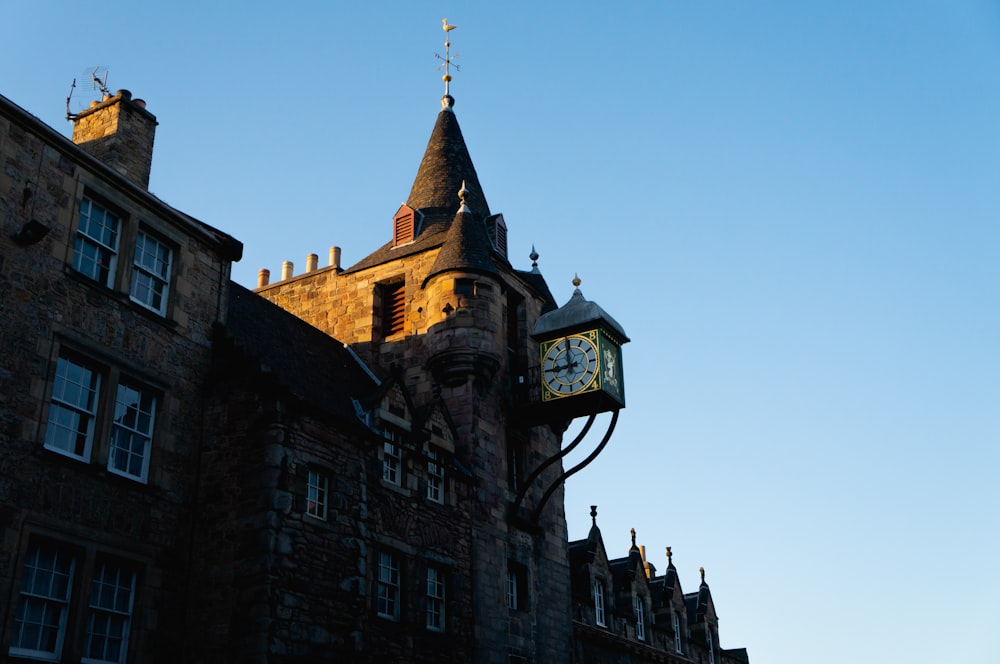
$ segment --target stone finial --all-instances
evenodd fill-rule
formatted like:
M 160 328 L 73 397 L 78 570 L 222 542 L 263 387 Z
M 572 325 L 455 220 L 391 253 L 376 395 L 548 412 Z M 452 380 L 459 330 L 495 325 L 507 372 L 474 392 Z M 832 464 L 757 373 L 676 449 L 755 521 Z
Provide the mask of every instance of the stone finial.
M 630 530 L 632 548 L 636 548 L 636 531 L 633 527 Z
M 706 582 L 705 581 L 705 569 L 703 566 L 699 568 L 702 583 Z
M 463 179 L 461 188 L 458 193 L 459 198 L 461 203 L 458 212 L 461 213 L 470 213 L 471 211 L 469 207 L 467 206 L 466 199 L 469 192 L 466 186 L 465 180 Z
M 597 506 L 592 504 L 591 508 L 590 515 L 592 518 L 592 525 L 596 527 Z
M 668 559 L 668 566 L 673 564 L 672 563 L 672 549 L 669 545 L 666 548 L 666 555 Z
M 534 245 L 532 245 L 531 253 L 529 254 L 529 258 L 532 262 L 532 267 L 533 271 L 537 271 L 538 265 L 537 261 L 539 257 L 539 255 L 536 250 Z
M 575 288 L 579 288 L 582 282 L 578 275 L 578 274 L 575 273 L 572 283 L 573 284 Z

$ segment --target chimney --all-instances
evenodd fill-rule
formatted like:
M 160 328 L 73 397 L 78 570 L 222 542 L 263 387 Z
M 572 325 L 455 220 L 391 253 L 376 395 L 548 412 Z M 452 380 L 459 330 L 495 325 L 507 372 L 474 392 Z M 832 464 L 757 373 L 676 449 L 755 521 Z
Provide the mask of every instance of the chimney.
M 306 273 L 311 272 L 317 270 L 318 258 L 318 254 L 308 254 L 306 260 Z
M 282 280 L 286 280 L 292 278 L 294 274 L 294 266 L 293 262 L 289 261 L 284 261 L 282 264 Z
M 144 101 L 140 99 L 133 100 L 129 90 L 118 90 L 114 96 L 107 97 L 101 102 L 92 102 L 91 107 L 80 112 L 73 119 L 73 131 L 72 140 L 88 153 L 97 158 L 143 188 L 148 190 L 156 123 L 156 117 L 146 110 Z
M 329 265 L 340 271 L 341 267 L 340 263 L 341 261 L 341 248 L 337 246 L 331 246 L 329 250 Z
M 259 270 L 258 277 L 258 288 L 261 288 L 265 286 L 269 285 L 270 274 L 270 270 L 263 268 Z

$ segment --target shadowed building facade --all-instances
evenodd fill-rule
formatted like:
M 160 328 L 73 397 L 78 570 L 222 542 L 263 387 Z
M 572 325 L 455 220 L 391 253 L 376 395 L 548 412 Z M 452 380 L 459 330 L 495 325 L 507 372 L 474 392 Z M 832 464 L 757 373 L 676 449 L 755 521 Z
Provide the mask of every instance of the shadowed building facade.
M 624 403 L 618 346 L 628 339 L 616 322 L 578 292 L 559 308 L 536 266 L 518 270 L 507 257 L 507 221 L 488 206 L 449 96 L 445 95 L 405 205 L 385 213 L 385 244 L 346 270 L 334 250 L 327 268 L 311 256 L 305 272 L 270 283 L 265 274 L 253 292 L 230 281 L 230 268 L 243 249 L 232 237 L 171 207 L 147 191 L 156 119 L 140 100 L 121 90 L 76 116 L 72 142 L 4 98 L 0 98 L 0 344 L 0 650 L 11 660 L 142 662 L 610 662 L 631 661 L 742 662 L 733 651 L 705 650 L 718 625 L 706 584 L 693 601 L 681 593 L 672 565 L 658 578 L 641 556 L 608 561 L 596 522 L 587 541 L 568 543 L 559 459 L 533 473 L 560 452 L 571 407 L 541 405 L 545 389 L 596 401 L 610 385 L 615 409 Z M 661 624 L 680 614 L 686 650 L 670 650 L 676 633 Z M 595 579 L 605 584 L 598 621 Z

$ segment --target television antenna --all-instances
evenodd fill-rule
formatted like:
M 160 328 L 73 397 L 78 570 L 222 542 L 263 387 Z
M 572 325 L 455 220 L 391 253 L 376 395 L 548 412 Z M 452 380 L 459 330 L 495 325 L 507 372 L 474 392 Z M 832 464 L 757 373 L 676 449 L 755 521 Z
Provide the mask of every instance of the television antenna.
M 81 89 L 90 89 L 86 99 L 82 104 L 81 110 L 87 107 L 90 101 L 100 101 L 112 94 L 107 86 L 109 71 L 109 66 L 96 66 L 85 68 L 80 77 L 85 83 L 81 84 Z M 74 119 L 79 115 L 71 110 L 71 101 L 77 86 L 77 79 L 73 78 L 70 91 L 66 99 L 66 115 L 68 121 Z

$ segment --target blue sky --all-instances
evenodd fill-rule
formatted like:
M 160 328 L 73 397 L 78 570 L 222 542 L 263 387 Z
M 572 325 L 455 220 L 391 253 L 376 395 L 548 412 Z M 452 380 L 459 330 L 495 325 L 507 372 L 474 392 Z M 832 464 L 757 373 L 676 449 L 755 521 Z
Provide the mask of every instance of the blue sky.
M 452 85 L 458 116 L 491 208 L 507 218 L 513 264 L 526 269 L 532 244 L 557 300 L 567 301 L 577 272 L 585 295 L 615 315 L 633 339 L 624 352 L 628 404 L 609 448 L 566 488 L 570 538 L 585 537 L 592 503 L 611 555 L 626 555 L 631 527 L 661 570 L 670 545 L 686 591 L 695 589 L 703 565 L 717 603 L 723 647 L 746 646 L 757 663 L 997 661 L 1000 578 L 993 556 L 1000 545 L 1000 295 L 1000 3 L 995 0 L 756 2 L 522 3 L 386 2 L 372 3 L 71 3 L 7 0 L 0 7 L 0 92 L 68 135 L 64 101 L 73 78 L 96 64 L 110 67 L 109 88 L 129 88 L 159 119 L 150 189 L 164 200 L 243 240 L 247 250 L 233 277 L 251 287 L 261 266 L 278 275 L 284 259 L 303 269 L 306 255 L 340 245 L 347 266 L 389 239 L 391 215 L 407 195 L 444 92 L 433 54 L 443 52 L 442 16 L 458 26 L 451 39 L 461 68 Z M 72 103 L 85 104 L 91 91 L 80 86 Z

